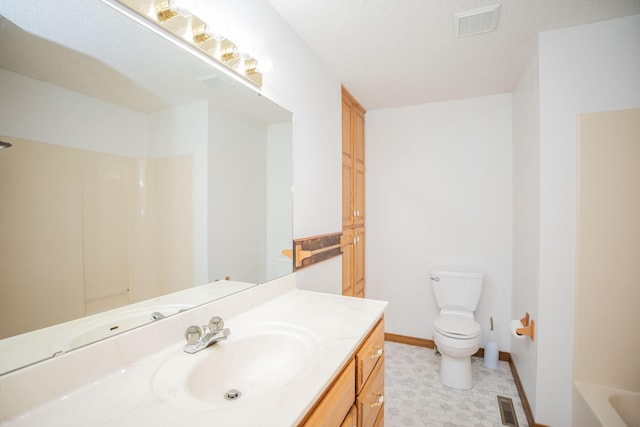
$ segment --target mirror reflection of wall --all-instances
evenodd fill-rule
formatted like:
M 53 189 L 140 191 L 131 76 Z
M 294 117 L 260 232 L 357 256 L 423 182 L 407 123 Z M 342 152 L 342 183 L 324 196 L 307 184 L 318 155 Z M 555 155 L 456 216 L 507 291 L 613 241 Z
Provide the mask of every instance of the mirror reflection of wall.
M 3 220 L 0 226 L 2 262 L 0 281 L 5 298 L 0 303 L 1 321 L 0 331 L 3 338 L 187 288 L 193 285 L 193 205 L 191 156 L 178 156 L 146 159 L 96 152 L 57 145 L 9 138 L 14 147 L 0 158 L 0 198 L 3 204 Z
M 0 339 L 9 336 L 194 286 L 193 203 L 193 174 L 191 138 L 171 141 L 193 126 L 192 106 L 180 106 L 166 110 L 145 114 L 91 98 L 56 86 L 0 69 L 0 83 L 6 110 L 2 116 L 2 138 L 12 140 L 13 147 L 0 157 L 0 199 L 5 207 L 0 246 L 3 254 L 0 281 L 6 298 L 2 298 Z M 148 138 L 146 129 L 161 130 L 164 138 Z M 40 141 L 11 139 L 6 134 L 36 138 Z
M 209 123 L 215 131 L 209 143 L 209 280 L 217 280 L 228 276 L 235 280 L 257 283 L 263 282 L 265 277 L 272 278 L 291 272 L 291 260 L 281 254 L 281 249 L 291 247 L 292 199 L 291 194 L 292 164 L 291 123 L 276 124 L 267 127 L 247 119 L 212 109 Z M 239 227 L 228 228 L 229 223 L 239 224 Z
M 44 0 L 2 0 L 0 14 L 0 139 L 14 145 L 0 152 L 0 199 L 4 210 L 0 224 L 0 339 L 227 277 L 237 281 L 260 283 L 292 272 L 291 260 L 281 255 L 281 250 L 292 245 L 292 169 L 291 114 L 242 84 L 228 79 L 209 65 L 97 0 L 78 3 L 71 0 L 61 0 L 53 11 Z

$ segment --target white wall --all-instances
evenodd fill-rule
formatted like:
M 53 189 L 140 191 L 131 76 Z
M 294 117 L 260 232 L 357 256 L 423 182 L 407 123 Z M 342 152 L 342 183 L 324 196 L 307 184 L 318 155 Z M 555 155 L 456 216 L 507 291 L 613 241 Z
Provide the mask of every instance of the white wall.
M 633 108 L 640 107 L 640 15 L 628 17 L 539 34 L 540 130 L 540 262 L 538 296 L 537 347 L 536 422 L 557 426 L 571 426 L 574 295 L 575 271 L 576 181 L 576 116 L 581 113 Z
M 191 104 L 182 105 L 148 114 L 147 131 L 147 151 L 143 157 L 148 158 L 156 158 L 185 155 L 193 155 L 199 142 L 206 138 L 208 129 L 207 122 L 208 103 L 204 99 Z
M 141 113 L 14 73 L 0 69 L 0 129 L 7 136 L 95 151 L 105 152 L 143 158 L 146 154 L 146 115 Z M 39 105 L 38 111 L 34 111 L 33 105 Z
M 158 158 L 170 156 L 191 155 L 193 164 L 193 185 L 186 188 L 193 188 L 193 238 L 194 244 L 193 257 L 194 263 L 193 272 L 194 284 L 208 283 L 208 159 L 209 105 L 207 100 L 197 102 L 147 114 L 146 158 Z
M 387 332 L 414 337 L 432 339 L 432 321 L 439 314 L 429 278 L 431 268 L 460 267 L 485 273 L 483 291 L 476 316 L 483 327 L 483 344 L 489 340 L 489 316 L 493 316 L 496 327 L 496 338 L 501 350 L 509 351 L 510 342 L 508 328 L 511 312 L 512 173 L 511 164 L 511 94 L 367 112 L 366 120 L 367 155 L 366 160 L 366 199 L 367 221 L 366 258 L 367 296 L 390 301 L 385 324 Z
M 265 126 L 237 115 L 210 109 L 209 125 L 212 130 L 209 136 L 208 226 L 209 234 L 209 281 L 221 280 L 228 276 L 233 280 L 255 283 L 260 283 L 266 274 L 266 261 L 264 257 L 266 245 L 266 174 L 267 130 Z M 228 227 L 237 223 L 243 227 Z
M 280 253 L 283 249 L 291 247 L 292 239 L 292 232 L 291 228 L 293 213 L 291 186 L 293 181 L 292 160 L 292 123 L 283 123 L 269 126 L 267 130 L 267 203 L 266 250 L 267 278 L 280 277 L 291 272 L 292 265 L 291 260 Z
M 294 213 L 293 238 L 299 238 L 341 231 L 341 141 L 340 82 L 311 51 L 275 10 L 265 0 L 248 0 L 241 2 L 227 2 L 226 7 L 236 32 L 246 34 L 252 38 L 255 49 L 271 56 L 274 62 L 274 70 L 263 78 L 263 94 L 293 113 Z M 300 288 L 321 290 L 341 294 L 341 263 L 338 259 L 317 264 L 302 271 L 297 277 L 297 283 Z M 215 17 L 213 1 L 195 1 L 194 13 L 205 19 Z
M 539 226 L 539 202 L 540 158 L 538 54 L 535 50 L 530 62 L 513 93 L 513 282 L 511 306 L 513 319 L 521 318 L 527 311 L 531 317 L 538 323 L 538 288 L 540 231 Z M 511 339 L 511 356 L 515 364 L 530 405 L 535 410 L 536 400 L 537 341 Z

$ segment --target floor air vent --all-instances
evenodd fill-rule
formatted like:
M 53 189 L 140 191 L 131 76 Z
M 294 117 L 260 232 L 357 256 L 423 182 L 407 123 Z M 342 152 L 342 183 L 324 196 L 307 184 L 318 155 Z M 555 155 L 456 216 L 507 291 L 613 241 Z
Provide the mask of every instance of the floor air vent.
M 504 426 L 515 427 L 519 427 L 512 399 L 502 396 L 497 396 L 498 402 L 502 423 Z

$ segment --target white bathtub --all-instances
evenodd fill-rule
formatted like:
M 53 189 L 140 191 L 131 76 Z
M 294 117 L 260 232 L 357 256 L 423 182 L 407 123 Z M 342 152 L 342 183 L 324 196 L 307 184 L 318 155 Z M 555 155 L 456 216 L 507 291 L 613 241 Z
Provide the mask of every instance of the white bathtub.
M 574 427 L 640 427 L 640 392 L 630 391 L 575 381 L 575 388 L 577 392 L 574 398 L 573 423 Z

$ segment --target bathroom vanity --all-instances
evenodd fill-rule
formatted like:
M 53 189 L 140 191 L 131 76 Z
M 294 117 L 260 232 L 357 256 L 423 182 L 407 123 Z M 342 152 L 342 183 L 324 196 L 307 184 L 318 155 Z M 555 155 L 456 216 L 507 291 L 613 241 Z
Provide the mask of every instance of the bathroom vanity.
M 384 320 L 380 319 L 372 332 L 368 334 L 331 386 L 325 390 L 324 395 L 308 413 L 301 425 L 306 426 L 324 425 L 328 426 L 355 427 L 383 426 L 384 420 Z
M 284 277 L 76 350 L 0 377 L 0 423 L 7 426 L 55 425 L 62 426 L 218 425 L 223 426 L 374 426 L 383 424 L 384 348 L 383 314 L 386 302 L 296 290 L 294 274 Z M 184 353 L 184 331 L 188 326 L 205 324 L 213 316 L 222 316 L 231 333 L 227 339 L 194 354 Z

